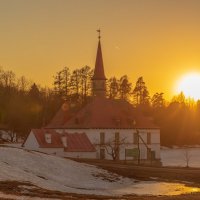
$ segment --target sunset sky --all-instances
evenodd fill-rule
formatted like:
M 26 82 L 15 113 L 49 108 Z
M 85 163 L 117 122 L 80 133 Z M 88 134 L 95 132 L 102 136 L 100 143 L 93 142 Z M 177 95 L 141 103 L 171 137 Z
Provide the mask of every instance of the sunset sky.
M 94 67 L 97 44 L 97 35 L 96 30 L 100 27 L 102 31 L 102 46 L 105 70 L 107 77 L 115 75 L 118 77 L 126 73 L 134 84 L 139 76 L 143 76 L 151 95 L 156 92 L 165 92 L 165 98 L 169 99 L 176 93 L 175 88 L 178 80 L 187 73 L 200 72 L 200 0 L 0 0 L 0 65 L 6 70 L 13 70 L 18 76 L 23 75 L 44 86 L 51 86 L 53 81 L 53 75 L 65 66 L 69 67 L 71 70 L 86 65 Z

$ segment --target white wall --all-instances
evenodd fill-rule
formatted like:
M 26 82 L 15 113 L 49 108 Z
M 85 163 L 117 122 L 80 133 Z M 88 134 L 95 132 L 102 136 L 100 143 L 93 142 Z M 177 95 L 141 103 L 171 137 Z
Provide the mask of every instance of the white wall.
M 26 140 L 24 144 L 24 146 L 26 149 L 37 150 L 39 147 L 39 145 L 35 137 L 35 136 L 32 131 L 31 131 Z
M 100 133 L 103 132 L 105 133 L 105 142 L 107 142 L 110 140 L 114 140 L 115 136 L 115 133 L 119 132 L 120 134 L 120 139 L 125 138 L 125 142 L 126 144 L 120 147 L 120 160 L 124 160 L 125 158 L 125 149 L 137 148 L 137 146 L 134 142 L 134 134 L 136 131 L 132 129 L 67 129 L 63 130 L 59 129 L 61 130 L 56 130 L 61 133 L 65 131 L 69 133 L 76 133 L 74 132 L 81 133 L 86 133 L 91 142 L 95 147 L 97 151 L 96 156 L 96 158 L 100 158 Z M 140 136 L 141 136 L 145 143 L 147 143 L 147 132 L 151 133 L 151 142 L 152 143 L 147 146 L 152 150 L 156 152 L 156 158 L 160 160 L 160 130 L 158 129 L 140 129 L 139 132 Z M 141 140 L 139 140 L 140 152 L 140 158 L 143 159 L 147 159 L 147 149 L 146 147 Z M 112 157 L 108 154 L 106 152 L 106 159 L 110 159 L 111 161 Z M 127 157 L 126 159 L 133 159 L 131 156 L 131 158 Z
M 59 152 L 62 152 L 63 150 L 63 148 L 40 148 L 36 138 L 35 137 L 35 136 L 32 131 L 31 131 L 25 143 L 24 144 L 24 148 L 26 149 L 38 151 L 43 152 L 49 154 L 55 154 Z
M 113 141 L 115 137 L 115 133 L 119 132 L 120 136 L 120 140 L 125 138 L 125 144 L 121 146 L 120 147 L 120 160 L 125 160 L 125 149 L 128 149 L 137 148 L 137 144 L 134 144 L 134 134 L 136 131 L 132 129 L 66 129 L 65 131 L 69 133 L 86 133 L 91 142 L 95 147 L 97 151 L 95 152 L 64 152 L 64 148 L 40 148 L 38 143 L 33 133 L 31 132 L 28 137 L 24 145 L 25 148 L 28 149 L 35 150 L 50 154 L 55 154 L 61 156 L 67 157 L 82 158 L 95 158 L 99 159 L 100 157 L 100 149 L 105 147 L 100 146 L 100 134 L 101 132 L 105 133 L 105 142 L 112 141 Z M 139 132 L 140 136 L 141 136 L 145 143 L 147 143 L 147 132 L 151 133 L 151 144 L 148 144 L 148 148 L 149 148 L 153 151 L 155 151 L 156 157 L 158 159 L 160 159 L 160 130 L 156 129 L 140 129 Z M 140 159 L 147 159 L 147 149 L 145 145 L 143 144 L 142 140 L 139 140 L 140 154 Z M 105 150 L 105 159 L 113 160 L 112 159 L 112 157 Z M 126 157 L 127 160 L 131 160 L 134 158 L 130 157 Z M 56 130 L 61 133 L 65 130 Z

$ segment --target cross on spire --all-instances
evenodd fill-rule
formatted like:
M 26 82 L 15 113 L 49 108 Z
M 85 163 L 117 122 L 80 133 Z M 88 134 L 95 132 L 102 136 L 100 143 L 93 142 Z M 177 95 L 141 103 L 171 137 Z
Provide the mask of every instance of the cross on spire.
M 101 36 L 101 32 L 100 28 L 96 31 L 98 32 L 98 37 L 100 41 Z

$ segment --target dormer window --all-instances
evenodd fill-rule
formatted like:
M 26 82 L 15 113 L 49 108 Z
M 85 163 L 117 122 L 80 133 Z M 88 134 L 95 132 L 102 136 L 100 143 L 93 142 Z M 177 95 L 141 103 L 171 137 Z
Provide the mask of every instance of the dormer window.
M 52 142 L 51 139 L 52 141 L 51 134 L 50 133 L 46 133 L 45 135 L 45 139 L 46 143 L 50 144 Z

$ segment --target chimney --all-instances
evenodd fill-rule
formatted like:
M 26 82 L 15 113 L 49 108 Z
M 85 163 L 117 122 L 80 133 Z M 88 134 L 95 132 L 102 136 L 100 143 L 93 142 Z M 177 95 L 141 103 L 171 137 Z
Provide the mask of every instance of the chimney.
M 62 138 L 61 139 L 64 147 L 67 147 L 67 137 L 68 136 L 64 135 L 60 137 Z

